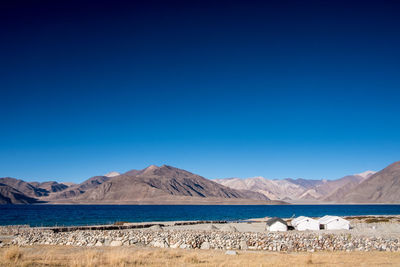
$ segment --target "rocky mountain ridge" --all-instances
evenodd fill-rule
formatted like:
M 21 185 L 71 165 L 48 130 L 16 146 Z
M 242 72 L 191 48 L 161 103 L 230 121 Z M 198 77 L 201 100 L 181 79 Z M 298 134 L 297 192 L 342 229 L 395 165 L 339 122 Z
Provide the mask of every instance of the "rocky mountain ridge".
M 282 200 L 287 201 L 290 203 L 305 204 L 328 203 L 341 203 L 342 197 L 366 180 L 377 172 L 371 171 L 367 171 L 360 174 L 349 175 L 336 180 L 309 180 L 301 178 L 297 179 L 293 179 L 289 178 L 280 180 L 276 179 L 269 179 L 261 177 L 256 177 L 243 179 L 237 178 L 215 179 L 215 181 L 226 186 L 237 189 L 245 189 L 255 191 L 264 194 L 273 200 Z
M 281 201 L 272 201 L 263 194 L 247 190 L 238 190 L 223 186 L 208 179 L 180 169 L 164 165 L 160 167 L 152 165 L 142 170 L 134 170 L 121 174 L 113 172 L 103 176 L 96 176 L 89 179 L 80 184 L 68 186 L 51 182 L 39 183 L 33 182 L 31 183 L 12 178 L 1 178 L 0 181 L 7 182 L 7 191 L 4 187 L 1 196 L 5 197 L 11 193 L 17 194 L 21 193 L 33 199 L 24 200 L 19 197 L 9 198 L 1 202 L 3 204 L 24 204 L 41 202 L 46 203 L 101 204 L 285 204 Z
M 159 167 L 154 165 L 141 170 L 132 170 L 122 174 L 115 172 L 111 172 L 105 175 L 92 177 L 79 184 L 51 182 L 28 182 L 10 177 L 0 178 L 0 204 L 66 203 L 83 204 L 276 204 L 297 203 L 312 204 L 335 203 L 400 203 L 400 161 L 392 164 L 379 172 L 368 171 L 358 174 L 346 176 L 336 180 L 321 180 L 293 179 L 289 178 L 280 180 L 267 179 L 262 177 L 256 177 L 244 179 L 235 178 L 217 179 L 210 180 L 184 170 L 165 165 Z

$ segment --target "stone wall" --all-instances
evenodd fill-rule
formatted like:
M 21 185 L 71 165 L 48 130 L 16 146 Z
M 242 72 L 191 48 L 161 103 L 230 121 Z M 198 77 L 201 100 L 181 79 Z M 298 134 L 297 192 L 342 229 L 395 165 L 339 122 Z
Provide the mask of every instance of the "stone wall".
M 259 233 L 247 232 L 248 233 L 239 232 L 203 231 L 191 230 L 155 230 L 143 229 L 141 230 L 119 230 L 97 231 L 80 231 L 56 233 L 49 231 L 43 231 L 31 230 L 18 233 L 11 243 L 20 246 L 44 244 L 45 245 L 96 246 L 136 246 L 141 247 L 145 246 L 152 247 L 191 249 L 240 249 L 278 251 L 369 251 L 373 250 L 384 251 L 400 251 L 400 244 L 398 238 L 382 238 L 353 236 L 350 234 L 334 234 L 306 232 Z

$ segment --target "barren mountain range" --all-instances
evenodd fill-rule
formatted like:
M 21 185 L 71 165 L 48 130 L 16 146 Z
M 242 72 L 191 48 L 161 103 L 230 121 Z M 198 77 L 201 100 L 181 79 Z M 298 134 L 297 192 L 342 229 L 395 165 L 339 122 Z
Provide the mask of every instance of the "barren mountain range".
M 248 178 L 244 179 L 235 178 L 219 179 L 215 179 L 215 181 L 226 186 L 237 189 L 245 189 L 250 190 L 264 194 L 273 200 L 283 200 L 292 203 L 303 203 L 307 204 L 320 203 L 339 202 L 344 191 L 350 186 L 354 187 L 357 186 L 376 172 L 369 171 L 361 174 L 349 175 L 336 180 L 317 180 L 295 179 L 291 179 L 289 178 L 281 180 L 276 179 L 272 180 L 261 177 Z
M 54 181 L 41 183 L 35 182 L 28 182 L 13 178 L 0 178 L 0 204 L 31 204 L 40 203 L 59 204 L 63 203 L 68 204 L 276 204 L 299 203 L 315 204 L 324 203 L 400 203 L 400 160 L 378 172 L 368 171 L 359 174 L 349 175 L 336 180 L 321 180 L 293 179 L 289 178 L 280 180 L 257 177 L 244 179 L 236 178 L 215 179 L 211 180 L 178 168 L 164 165 L 160 167 L 152 165 L 142 170 L 132 170 L 122 174 L 115 172 L 111 172 L 102 176 L 94 176 L 79 184 L 59 183 Z
M 80 184 L 67 186 L 56 182 L 36 183 L 31 183 L 12 178 L 0 178 L 0 203 L 7 204 L 48 203 L 59 204 L 63 203 L 78 204 L 285 204 L 281 201 L 273 201 L 261 193 L 245 190 L 239 190 L 230 188 L 184 170 L 164 165 L 159 167 L 153 165 L 141 170 L 134 170 L 121 174 L 113 172 L 103 176 L 96 176 L 89 179 Z

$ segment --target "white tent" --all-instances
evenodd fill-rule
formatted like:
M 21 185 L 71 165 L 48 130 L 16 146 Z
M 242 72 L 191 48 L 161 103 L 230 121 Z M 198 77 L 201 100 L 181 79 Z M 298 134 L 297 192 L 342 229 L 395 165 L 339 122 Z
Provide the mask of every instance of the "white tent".
M 294 228 L 299 231 L 312 230 L 318 230 L 320 229 L 320 225 L 318 221 L 308 217 L 302 216 L 293 219 L 291 223 Z
M 328 230 L 340 230 L 344 229 L 345 230 L 349 230 L 350 228 L 350 222 L 340 217 L 336 216 L 334 216 L 326 215 L 318 220 L 321 225 L 323 226 L 323 229 Z
M 287 223 L 283 220 L 280 218 L 275 217 L 270 219 L 266 222 L 266 229 L 269 231 L 287 231 Z

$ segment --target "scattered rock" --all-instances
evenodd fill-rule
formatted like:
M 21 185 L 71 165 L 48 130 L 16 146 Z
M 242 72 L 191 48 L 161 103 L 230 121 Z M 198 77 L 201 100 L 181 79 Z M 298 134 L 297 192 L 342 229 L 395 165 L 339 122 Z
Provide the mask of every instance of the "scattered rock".
M 182 243 L 178 242 L 176 243 L 171 245 L 170 247 L 173 248 L 179 248 L 181 244 Z
M 182 244 L 178 247 L 182 249 L 186 249 L 191 248 L 186 244 Z
M 206 250 L 210 249 L 210 243 L 208 242 L 203 242 L 201 245 L 200 249 L 206 249 Z
M 123 245 L 122 241 L 117 240 L 113 240 L 112 242 L 111 240 L 110 246 L 122 246 Z
M 245 241 L 240 241 L 239 247 L 241 248 L 239 249 L 245 250 L 249 249 L 248 248 L 247 242 Z
M 110 238 L 106 238 L 104 242 L 105 247 L 106 246 L 110 246 L 112 240 Z
M 155 241 L 153 244 L 154 247 L 163 248 L 167 248 L 168 246 L 168 244 L 164 241 Z
M 223 232 L 216 230 L 207 231 L 203 230 L 157 230 L 150 231 L 146 229 L 108 230 L 98 230 L 94 231 L 86 230 L 81 230 L 69 232 L 61 232 L 55 233 L 49 230 L 37 229 L 21 230 L 10 243 L 10 245 L 22 246 L 41 245 L 96 246 L 129 246 L 156 247 L 167 248 L 165 247 L 188 249 L 213 249 L 236 250 L 240 249 L 245 250 L 260 250 L 284 252 L 331 251 L 400 251 L 400 237 L 393 235 L 384 237 L 374 236 L 361 236 L 340 232 L 336 233 L 326 232 L 279 232 L 275 233 L 267 232 L 262 233 L 256 232 L 238 232 L 229 227 L 229 231 Z

